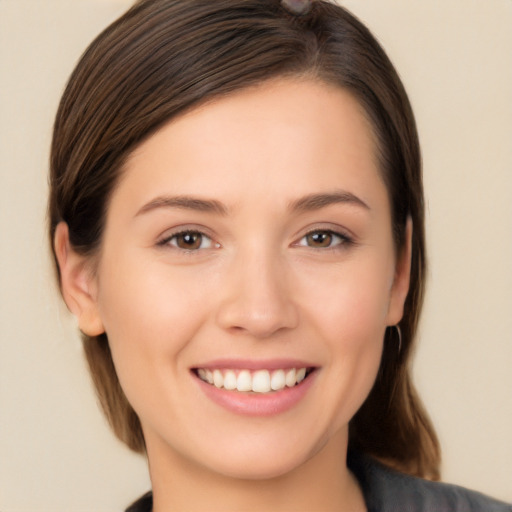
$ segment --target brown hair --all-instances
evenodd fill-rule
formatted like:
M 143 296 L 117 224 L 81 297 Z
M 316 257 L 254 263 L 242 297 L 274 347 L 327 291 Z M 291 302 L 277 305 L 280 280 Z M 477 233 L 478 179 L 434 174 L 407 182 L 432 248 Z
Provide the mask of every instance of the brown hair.
M 368 29 L 346 10 L 329 1 L 315 1 L 306 13 L 293 15 L 277 0 L 141 0 L 97 37 L 85 52 L 70 79 L 61 101 L 55 121 L 51 157 L 49 213 L 51 242 L 58 222 L 68 223 L 71 246 L 82 255 L 94 255 L 100 245 L 109 197 L 115 187 L 127 156 L 140 144 L 166 122 L 202 102 L 281 76 L 306 76 L 339 86 L 351 92 L 364 108 L 376 134 L 380 167 L 391 200 L 393 229 L 397 251 L 403 246 L 406 221 L 409 216 L 413 224 L 411 283 L 401 323 L 402 340 L 400 352 L 389 328 L 386 334 L 380 371 L 370 395 L 350 423 L 350 445 L 408 473 L 433 478 L 439 478 L 440 451 L 435 433 L 414 389 L 410 375 L 410 361 L 423 298 L 425 273 L 424 212 L 420 152 L 414 117 L 404 88 L 390 61 Z M 123 393 L 116 375 L 106 333 L 96 337 L 84 337 L 84 348 L 101 405 L 116 435 L 133 450 L 143 452 L 145 448 L 139 420 Z

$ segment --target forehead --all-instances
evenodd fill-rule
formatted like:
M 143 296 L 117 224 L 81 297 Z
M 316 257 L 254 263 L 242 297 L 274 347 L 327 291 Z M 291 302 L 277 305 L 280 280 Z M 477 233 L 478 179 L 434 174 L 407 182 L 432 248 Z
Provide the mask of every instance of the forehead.
M 375 142 L 372 129 L 363 109 L 350 93 L 343 89 L 317 81 L 302 79 L 281 79 L 268 82 L 204 104 L 169 122 L 134 151 L 125 164 L 123 180 L 144 200 L 157 193 L 159 187 L 166 188 L 162 192 L 173 194 L 217 194 L 235 202 L 240 195 L 268 194 L 270 189 L 279 190 L 289 200 L 317 189 L 351 188 L 353 192 L 364 197 L 367 193 L 365 186 L 372 182 L 383 185 L 378 169 Z

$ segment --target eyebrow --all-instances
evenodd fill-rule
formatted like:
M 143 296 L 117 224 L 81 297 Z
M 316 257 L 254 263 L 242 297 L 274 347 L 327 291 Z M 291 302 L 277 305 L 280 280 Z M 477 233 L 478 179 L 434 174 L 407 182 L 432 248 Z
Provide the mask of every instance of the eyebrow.
M 140 208 L 136 214 L 138 216 L 162 208 L 173 208 L 198 211 L 209 213 L 214 213 L 224 216 L 228 215 L 228 209 L 222 202 L 212 199 L 202 199 L 190 196 L 160 196 L 153 199 Z M 334 204 L 344 203 L 354 205 L 370 210 L 370 207 L 361 199 L 352 193 L 345 191 L 336 191 L 329 193 L 323 193 L 311 194 L 293 201 L 288 204 L 288 209 L 293 212 L 304 212 L 318 210 Z
M 337 191 L 330 193 L 321 193 L 308 195 L 292 202 L 289 205 L 290 211 L 303 212 L 318 210 L 334 204 L 344 203 L 361 207 L 367 210 L 371 210 L 371 208 L 361 199 L 352 193 L 347 191 Z
M 209 200 L 188 196 L 160 196 L 150 201 L 140 208 L 136 214 L 137 216 L 162 208 L 173 208 L 215 213 L 225 216 L 228 212 L 227 208 L 220 202 L 216 200 Z

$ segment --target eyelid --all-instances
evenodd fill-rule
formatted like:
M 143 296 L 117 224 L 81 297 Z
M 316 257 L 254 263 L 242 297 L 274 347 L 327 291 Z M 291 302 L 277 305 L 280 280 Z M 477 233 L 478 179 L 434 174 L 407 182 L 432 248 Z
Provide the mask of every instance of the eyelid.
M 344 248 L 356 244 L 356 239 L 354 235 L 349 232 L 349 230 L 344 229 L 339 226 L 331 226 L 316 226 L 306 230 L 292 245 L 301 247 L 305 247 L 317 250 L 334 250 Z M 306 237 L 315 233 L 328 233 L 340 239 L 340 242 L 328 247 L 314 247 L 301 243 Z

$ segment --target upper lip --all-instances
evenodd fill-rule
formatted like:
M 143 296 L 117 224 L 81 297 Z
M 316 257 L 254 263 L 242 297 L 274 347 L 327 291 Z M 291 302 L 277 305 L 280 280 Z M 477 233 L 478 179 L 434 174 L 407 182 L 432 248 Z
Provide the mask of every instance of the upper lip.
M 242 359 L 224 358 L 209 361 L 204 363 L 193 366 L 193 369 L 203 368 L 206 369 L 246 369 L 255 371 L 260 370 L 272 370 L 294 368 L 313 368 L 317 366 L 304 360 L 288 358 L 258 360 L 252 359 Z

